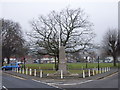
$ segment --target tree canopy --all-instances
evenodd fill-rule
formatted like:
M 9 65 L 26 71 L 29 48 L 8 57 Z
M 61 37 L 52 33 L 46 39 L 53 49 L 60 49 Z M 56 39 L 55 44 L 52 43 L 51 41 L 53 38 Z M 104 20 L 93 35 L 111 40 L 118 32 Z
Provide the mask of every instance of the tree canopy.
M 1 19 L 2 25 L 2 33 L 1 31 L 2 37 L 2 59 L 3 57 L 2 61 L 5 57 L 6 58 L 8 59 L 8 64 L 9 62 L 9 58 L 13 55 L 19 55 L 20 56 L 21 54 L 21 57 L 23 53 L 24 43 L 25 41 L 23 37 L 23 33 L 22 33 L 20 25 L 16 22 L 14 22 L 10 20 Z
M 93 25 L 90 21 L 89 23 L 88 17 L 84 12 L 82 9 L 78 8 L 79 9 L 73 9 L 67 8 L 59 12 L 53 11 L 49 14 L 46 16 L 42 16 L 44 15 L 39 16 L 38 19 L 32 21 L 31 24 L 33 31 L 30 36 L 33 38 L 34 38 L 34 42 L 37 48 L 39 54 L 48 54 L 54 56 L 58 56 L 59 54 L 59 47 L 60 45 L 65 46 L 65 49 L 66 53 L 72 53 L 77 52 L 81 50 L 85 50 L 90 44 L 92 39 L 94 38 L 95 34 L 93 32 L 92 27 Z

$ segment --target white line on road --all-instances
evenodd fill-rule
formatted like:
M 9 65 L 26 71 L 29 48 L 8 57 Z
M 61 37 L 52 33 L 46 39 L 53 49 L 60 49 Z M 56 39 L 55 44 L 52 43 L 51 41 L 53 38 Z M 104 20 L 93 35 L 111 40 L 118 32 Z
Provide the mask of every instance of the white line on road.
M 47 83 L 39 81 L 32 79 L 33 81 L 40 82 L 46 84 L 47 84 L 54 87 L 58 88 L 60 88 L 54 85 L 76 85 L 86 83 L 93 81 L 94 80 L 88 80 L 83 82 L 77 83 L 72 83 L 66 84 L 54 83 Z
M 32 78 L 33 81 L 41 83 L 46 84 L 53 87 L 58 88 L 60 88 L 49 83 L 43 82 L 33 79 Z
M 1 86 L 6 90 L 8 90 L 5 86 Z
M 52 83 L 50 84 L 62 85 L 76 85 L 86 83 L 93 81 L 94 80 L 88 80 L 83 82 L 77 83 L 75 83 L 63 84 Z

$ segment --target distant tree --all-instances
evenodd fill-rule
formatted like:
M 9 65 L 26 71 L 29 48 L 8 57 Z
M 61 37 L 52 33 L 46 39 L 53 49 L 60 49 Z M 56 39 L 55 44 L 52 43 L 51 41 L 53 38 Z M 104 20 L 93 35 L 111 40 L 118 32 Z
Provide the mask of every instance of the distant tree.
M 24 41 L 23 36 L 20 25 L 17 23 L 10 20 L 1 19 L 0 21 L 2 22 L 2 33 L 1 31 L 2 37 L 2 61 L 3 63 L 3 59 L 6 58 L 7 58 L 8 62 L 9 65 L 9 61 L 11 60 L 9 60 L 12 55 L 23 55 L 24 45 L 25 39 Z
M 67 53 L 73 53 L 78 52 L 82 50 L 84 50 L 89 47 L 90 44 L 95 35 L 93 32 L 92 27 L 93 25 L 90 21 L 89 23 L 88 17 L 83 11 L 82 9 L 78 8 L 79 9 L 74 9 L 66 8 L 60 12 L 52 11 L 49 15 L 45 16 L 38 16 L 40 17 L 36 20 L 33 20 L 31 23 L 33 30 L 33 31 L 30 36 L 33 38 L 34 38 L 33 41 L 36 49 L 34 50 L 38 50 L 36 52 L 43 55 L 49 55 L 54 56 L 56 57 L 55 62 L 56 65 L 54 66 L 58 65 L 56 63 L 58 62 L 59 64 L 59 46 L 61 45 L 65 47 L 66 54 Z
M 116 65 L 117 58 L 118 46 L 118 31 L 115 29 L 109 29 L 106 33 L 103 39 L 103 52 L 104 54 L 112 56 L 114 61 L 113 64 L 115 67 Z
M 117 48 L 118 51 L 118 56 L 120 56 L 120 30 L 118 30 L 118 47 L 117 45 L 118 49 Z

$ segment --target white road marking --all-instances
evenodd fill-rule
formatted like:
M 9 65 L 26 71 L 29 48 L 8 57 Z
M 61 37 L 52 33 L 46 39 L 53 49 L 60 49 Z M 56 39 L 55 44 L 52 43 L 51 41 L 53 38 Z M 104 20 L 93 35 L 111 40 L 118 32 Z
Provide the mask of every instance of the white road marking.
M 61 84 L 57 82 L 55 83 L 48 83 L 39 81 L 32 79 L 33 81 L 40 82 L 46 84 L 47 84 L 54 87 L 58 88 L 60 88 L 54 85 L 76 85 L 86 83 L 93 81 L 94 80 L 88 80 L 83 82 L 77 83 L 73 83 L 65 84 Z
M 94 80 L 88 80 L 86 81 L 78 83 L 75 83 L 63 84 L 52 83 L 50 84 L 61 85 L 76 85 L 86 83 L 93 81 Z
M 27 80 L 24 78 L 12 75 L 10 76 L 23 80 Z
M 119 73 L 117 72 L 115 73 L 114 73 L 105 77 L 104 77 L 101 79 L 99 80 L 103 80 L 113 76 Z
M 8 90 L 5 86 L 1 86 L 6 90 Z
M 9 74 L 5 73 L 5 74 L 10 76 L 13 77 L 18 78 L 16 79 L 26 80 L 26 79 L 21 77 Z
M 52 84 L 44 82 L 38 81 L 39 80 L 32 79 L 33 81 L 41 83 L 46 84 L 53 87 L 58 88 L 60 87 L 55 86 Z

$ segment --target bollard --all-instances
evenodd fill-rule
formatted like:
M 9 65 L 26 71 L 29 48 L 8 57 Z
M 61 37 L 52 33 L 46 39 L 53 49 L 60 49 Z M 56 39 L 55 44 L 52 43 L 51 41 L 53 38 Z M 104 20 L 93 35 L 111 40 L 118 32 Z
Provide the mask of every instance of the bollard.
M 21 67 L 19 71 L 21 74 Z
M 34 69 L 34 76 L 36 76 L 36 69 Z
M 22 74 L 24 74 L 24 67 L 22 70 Z
M 28 73 L 28 68 L 26 68 L 26 76 Z
M 85 71 L 83 69 L 83 78 L 85 78 Z
M 63 79 L 63 70 L 61 70 L 61 79 Z
M 101 74 L 101 67 L 99 70 L 99 74 Z
M 32 69 L 30 67 L 29 73 L 30 71 L 30 75 L 32 75 Z
M 96 70 L 96 74 L 98 74 L 98 70 Z
M 93 71 L 93 75 L 95 75 L 94 68 L 92 69 Z
M 102 72 L 102 67 L 101 69 L 101 74 Z
M 40 70 L 40 78 L 42 78 L 42 70 Z
M 106 67 L 106 71 L 108 71 L 108 67 Z
M 88 69 L 88 75 L 90 78 L 90 69 Z
M 105 68 L 105 73 L 106 71 L 106 66 Z
M 18 67 L 17 69 L 17 74 L 18 72 Z

